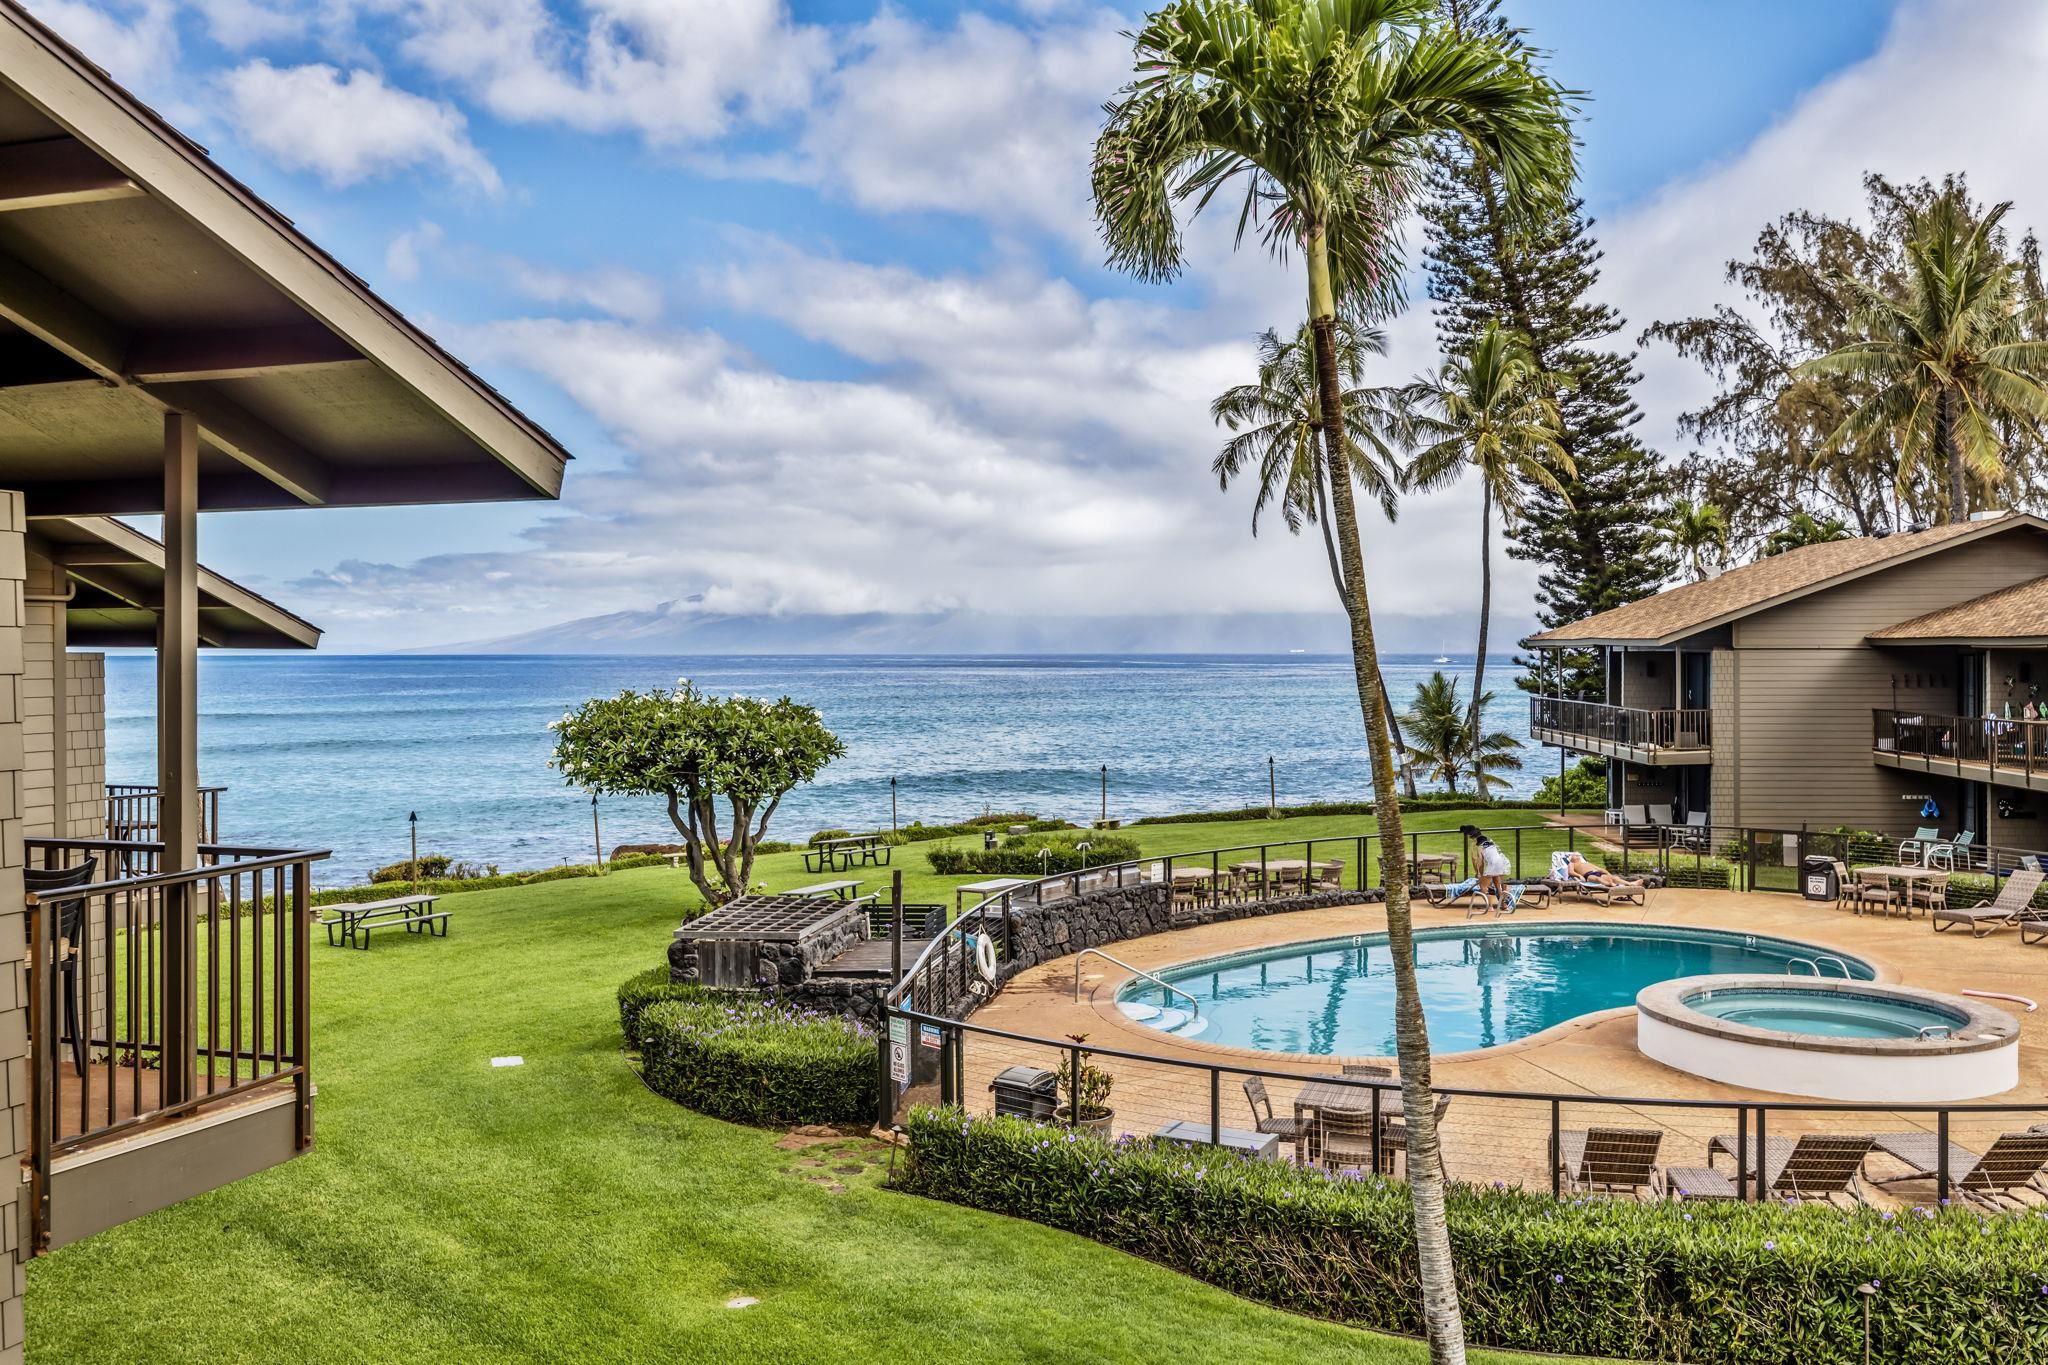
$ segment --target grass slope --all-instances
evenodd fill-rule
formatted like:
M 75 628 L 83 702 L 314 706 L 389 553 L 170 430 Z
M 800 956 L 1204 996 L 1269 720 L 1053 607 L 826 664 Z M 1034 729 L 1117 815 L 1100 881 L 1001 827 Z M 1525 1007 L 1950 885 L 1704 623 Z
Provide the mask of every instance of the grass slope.
M 860 1150 L 782 1151 L 775 1135 L 702 1118 L 645 1092 L 620 1054 L 613 991 L 623 977 L 658 960 L 690 888 L 666 868 L 449 897 L 455 925 L 447 941 L 383 937 L 369 954 L 316 949 L 318 1146 L 303 1159 L 59 1251 L 30 1268 L 28 1299 L 29 1358 L 42 1361 L 241 1362 L 768 1361 L 1127 1361 L 1161 1359 L 1423 1361 L 1422 1348 L 1260 1308 L 1073 1236 L 885 1191 Z M 1256 840 L 1257 827 L 1237 824 L 1140 830 L 1148 852 Z M 795 855 L 763 873 L 784 887 L 805 880 Z M 523 1068 L 491 1069 L 491 1056 L 517 1053 Z M 914 894 L 951 895 L 926 873 Z M 761 1300 L 743 1311 L 723 1306 L 736 1294 Z

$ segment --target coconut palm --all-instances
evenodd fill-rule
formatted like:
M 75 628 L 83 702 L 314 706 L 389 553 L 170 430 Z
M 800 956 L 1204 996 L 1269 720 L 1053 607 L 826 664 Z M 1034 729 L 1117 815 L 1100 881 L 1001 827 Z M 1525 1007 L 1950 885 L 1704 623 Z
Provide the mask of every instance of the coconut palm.
M 1410 709 L 1400 717 L 1409 737 L 1411 756 L 1431 780 L 1442 782 L 1447 793 L 1457 793 L 1459 776 L 1465 771 L 1470 751 L 1470 733 L 1458 681 L 1437 670 L 1419 684 Z
M 1704 581 L 1726 560 L 1730 532 L 1722 508 L 1714 503 L 1677 497 L 1653 523 L 1660 542 L 1671 550 L 1690 573 L 1694 582 Z
M 1261 513 L 1276 502 L 1288 531 L 1298 534 L 1305 524 L 1320 527 L 1333 582 L 1342 585 L 1342 571 L 1329 516 L 1328 469 L 1321 444 L 1320 397 L 1311 331 L 1306 325 L 1285 341 L 1271 328 L 1260 336 L 1257 381 L 1229 389 L 1212 402 L 1212 418 L 1233 433 L 1211 464 L 1222 489 L 1255 464 L 1260 480 L 1252 511 L 1252 532 L 1257 536 Z M 1395 419 L 1393 389 L 1363 387 L 1366 356 L 1386 353 L 1385 331 L 1347 316 L 1340 317 L 1336 333 L 1346 435 L 1352 472 L 1360 491 L 1377 502 L 1389 522 L 1398 516 L 1399 460 L 1386 441 Z M 1392 721 L 1392 741 L 1402 757 L 1400 768 L 1407 796 L 1415 796 L 1415 782 L 1400 724 Z M 1377 681 L 1382 706 L 1393 717 L 1383 674 Z
M 1832 542 L 1848 538 L 1850 533 L 1843 519 L 1832 517 L 1821 520 L 1804 511 L 1795 513 L 1783 524 L 1767 534 L 1761 546 L 1759 557 L 1768 557 L 1808 545 Z
M 1481 490 L 1480 558 L 1482 573 L 1474 688 L 1468 727 L 1478 732 L 1490 627 L 1492 527 L 1496 506 L 1510 531 L 1525 509 L 1530 487 L 1539 486 L 1565 498 L 1563 479 L 1576 475 L 1574 462 L 1557 441 L 1558 411 L 1551 395 L 1563 380 L 1543 371 L 1523 341 L 1494 322 L 1489 322 L 1463 354 L 1446 357 L 1436 376 L 1417 379 L 1402 390 L 1401 407 L 1413 440 L 1423 444 L 1406 471 L 1409 486 L 1433 492 L 1457 482 L 1468 470 L 1477 476 Z
M 1847 415 L 1815 457 L 1816 465 L 1841 450 L 1890 434 L 1900 452 L 1899 484 L 1906 486 L 1916 468 L 1932 465 L 1947 479 L 1941 520 L 1951 522 L 1968 516 L 1971 477 L 1990 489 L 2007 481 L 2006 442 L 2014 430 L 2036 431 L 2048 414 L 2048 341 L 2038 340 L 2037 318 L 2019 286 L 2019 265 L 2005 252 L 1999 224 L 2011 206 L 2008 201 L 1974 218 L 1960 184 L 1952 183 L 1908 218 L 1904 289 L 1888 293 L 1867 282 L 1849 281 L 1860 304 L 1856 325 L 1861 338 L 1804 364 L 1800 373 L 1849 376 L 1876 390 Z
M 1306 270 L 1341 601 L 1350 620 L 1355 677 L 1371 761 L 1396 994 L 1396 1041 L 1409 1126 L 1408 1156 L 1424 1323 L 1434 1362 L 1464 1361 L 1463 1332 L 1445 1217 L 1441 1150 L 1433 1118 L 1427 1031 L 1416 987 L 1402 822 L 1365 575 L 1341 396 L 1336 329 L 1340 306 L 1371 316 L 1392 305 L 1400 288 L 1396 228 L 1413 199 L 1421 163 L 1437 137 L 1462 137 L 1499 168 L 1511 204 L 1558 195 L 1571 182 L 1572 154 L 1564 92 L 1533 68 L 1528 55 L 1491 36 L 1461 36 L 1441 23 L 1435 0 L 1177 0 L 1150 16 L 1135 37 L 1135 78 L 1111 103 L 1092 158 L 1092 192 L 1111 263 L 1149 280 L 1171 279 L 1184 264 L 1179 206 L 1198 211 L 1224 190 L 1242 191 L 1238 239 L 1255 230 L 1275 255 L 1299 253 Z

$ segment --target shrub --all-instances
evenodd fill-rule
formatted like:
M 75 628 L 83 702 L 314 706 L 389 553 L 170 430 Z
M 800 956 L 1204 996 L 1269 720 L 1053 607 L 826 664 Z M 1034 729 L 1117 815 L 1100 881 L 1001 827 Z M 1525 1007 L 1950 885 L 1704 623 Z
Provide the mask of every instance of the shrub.
M 701 986 L 671 981 L 669 966 L 662 964 L 628 978 L 618 989 L 617 996 L 622 1031 L 628 1044 L 637 1051 L 639 1047 L 637 1028 L 642 1013 L 651 1005 L 668 1001 L 705 999 L 709 993 Z
M 926 854 L 933 871 L 942 875 L 981 874 L 1036 877 L 1044 873 L 1069 872 L 1094 867 L 1132 860 L 1143 856 L 1138 842 L 1127 836 L 1102 832 L 1062 830 L 1007 837 L 997 849 L 967 848 L 932 849 Z M 1082 841 L 1091 844 L 1085 852 L 1076 846 Z
M 1402 797 L 1403 810 L 1556 810 L 1554 793 L 1549 801 L 1515 798 L 1480 798 L 1464 793 L 1423 792 L 1412 798 Z M 1266 807 L 1258 806 L 1219 811 L 1146 816 L 1127 822 L 1133 826 L 1172 824 L 1252 821 L 1270 819 L 1273 813 Z M 1375 812 L 1372 802 L 1315 802 L 1277 808 L 1281 816 L 1371 815 Z M 1604 790 L 1601 799 L 1576 808 L 1599 809 L 1604 806 Z
M 1474 1345 L 1711 1365 L 1853 1365 L 1863 1359 L 1861 1284 L 1872 1283 L 1872 1359 L 1968 1365 L 2040 1359 L 2048 1345 L 2048 1221 L 2030 1212 L 1986 1217 L 1961 1208 L 1889 1213 L 1738 1203 L 1644 1203 L 1612 1198 L 1565 1201 L 1517 1190 L 1452 1186 L 1447 1210 L 1468 1334 Z M 1411 1206 L 1403 1183 L 1239 1158 L 1225 1150 L 1118 1143 L 1013 1119 L 966 1120 L 958 1111 L 920 1108 L 910 1115 L 911 1155 L 902 1182 L 910 1191 L 1073 1231 L 1163 1263 L 1234 1293 L 1319 1317 L 1410 1335 L 1421 1334 Z
M 812 834 L 807 841 L 807 847 L 815 848 L 820 844 L 828 840 L 850 837 L 850 832 L 845 829 L 822 829 Z
M 1583 757 L 1564 774 L 1564 798 L 1569 805 L 1592 808 L 1604 808 L 1608 797 L 1608 769 L 1606 759 L 1598 757 Z M 1559 801 L 1559 778 L 1554 775 L 1544 779 L 1533 799 L 1548 807 L 1555 807 Z
M 699 1112 L 730 1121 L 762 1125 L 846 1124 L 871 1122 L 876 1113 L 877 1045 L 871 1029 L 764 998 L 702 995 L 645 1002 L 635 1020 L 644 1079 L 654 1091 Z
M 484 875 L 484 869 L 473 863 L 457 862 L 446 854 L 430 853 L 421 855 L 416 862 L 408 860 L 381 867 L 372 872 L 369 880 L 373 883 L 409 882 L 416 879 L 473 879 Z

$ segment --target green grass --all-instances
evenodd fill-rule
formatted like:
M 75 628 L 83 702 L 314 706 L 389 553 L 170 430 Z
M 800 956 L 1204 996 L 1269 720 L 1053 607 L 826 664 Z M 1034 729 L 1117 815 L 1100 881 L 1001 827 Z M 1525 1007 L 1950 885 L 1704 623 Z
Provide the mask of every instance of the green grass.
M 1422 1348 L 1258 1307 L 1077 1237 L 880 1189 L 874 1154 L 854 1147 L 821 1156 L 776 1149 L 776 1135 L 701 1118 L 645 1091 L 620 1053 L 613 991 L 627 974 L 656 963 L 691 892 L 684 877 L 663 868 L 447 898 L 456 915 L 448 940 L 381 937 L 369 954 L 316 948 L 317 1148 L 290 1164 L 63 1249 L 31 1266 L 27 1304 L 30 1359 L 49 1361 L 239 1362 L 762 1361 L 1154 1360 L 1163 1359 L 1422 1361 Z M 1260 828 L 1242 823 L 1140 830 L 1148 851 L 1256 840 Z M 763 872 L 780 886 L 804 880 L 797 857 Z M 923 874 L 914 893 L 935 900 L 948 882 Z M 523 1054 L 523 1068 L 491 1069 L 492 1055 Z M 738 1294 L 761 1300 L 743 1311 L 723 1306 Z

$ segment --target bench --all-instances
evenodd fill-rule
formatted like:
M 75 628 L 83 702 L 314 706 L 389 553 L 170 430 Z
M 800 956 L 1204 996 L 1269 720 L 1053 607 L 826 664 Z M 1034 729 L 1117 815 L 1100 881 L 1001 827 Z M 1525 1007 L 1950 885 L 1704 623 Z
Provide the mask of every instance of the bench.
M 408 933 L 446 937 L 450 912 L 434 909 L 439 896 L 431 894 L 417 894 L 370 902 L 337 904 L 329 907 L 330 915 L 323 921 L 327 929 L 330 946 L 355 946 L 367 952 L 371 929 L 402 924 Z

